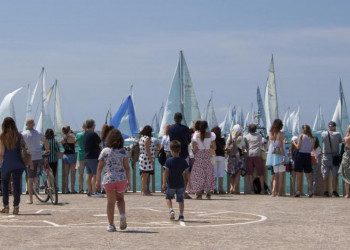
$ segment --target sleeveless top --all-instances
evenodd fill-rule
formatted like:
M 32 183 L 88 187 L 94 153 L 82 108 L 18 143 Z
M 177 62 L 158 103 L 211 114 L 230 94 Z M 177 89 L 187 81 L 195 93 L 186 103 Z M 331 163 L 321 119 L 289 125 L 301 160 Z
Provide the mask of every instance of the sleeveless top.
M 75 154 L 75 143 L 69 143 L 68 144 L 67 139 L 66 137 L 63 141 L 62 145 L 63 145 L 64 150 L 64 154 Z
M 4 156 L 1 168 L 1 173 L 3 176 L 12 171 L 19 169 L 25 169 L 25 166 L 22 160 L 20 150 L 20 144 L 21 134 L 18 134 L 18 137 L 15 149 L 7 149 L 5 148 Z
M 279 143 L 279 139 L 280 133 L 278 133 L 276 140 L 270 140 L 268 151 L 268 153 L 269 153 L 273 154 L 272 153 L 275 147 L 276 148 L 280 146 Z
M 302 144 L 300 149 L 299 150 L 300 153 L 311 153 L 312 149 L 312 142 L 311 140 L 307 135 L 303 134 L 302 140 Z

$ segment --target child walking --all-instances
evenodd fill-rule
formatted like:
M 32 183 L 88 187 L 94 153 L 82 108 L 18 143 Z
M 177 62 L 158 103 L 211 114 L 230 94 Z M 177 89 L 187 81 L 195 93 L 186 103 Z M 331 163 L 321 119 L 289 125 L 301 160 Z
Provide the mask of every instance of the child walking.
M 105 167 L 104 175 L 102 183 L 107 195 L 107 215 L 109 224 L 107 228 L 107 232 L 115 232 L 116 228 L 114 224 L 114 216 L 115 205 L 116 201 L 120 216 L 120 230 L 125 230 L 127 226 L 125 214 L 125 208 L 124 193 L 126 189 L 130 187 L 130 173 L 128 161 L 127 152 L 124 148 L 124 141 L 120 131 L 116 129 L 112 129 L 108 134 L 105 148 L 100 153 L 96 179 L 96 188 L 100 187 L 101 171 Z
M 191 188 L 192 184 L 190 180 L 189 167 L 186 161 L 178 156 L 181 150 L 181 144 L 178 140 L 173 140 L 170 144 L 170 149 L 172 157 L 167 160 L 164 167 L 165 169 L 163 173 L 163 183 L 162 187 L 165 191 L 166 188 L 166 202 L 169 209 L 170 219 L 173 220 L 175 219 L 175 213 L 172 204 L 172 200 L 176 193 L 176 200 L 179 204 L 179 208 L 180 212 L 178 219 L 180 221 L 184 221 L 184 195 L 183 197 L 184 191 L 184 179 L 182 174 L 185 172 L 186 176 L 189 181 L 188 184 L 189 188 Z

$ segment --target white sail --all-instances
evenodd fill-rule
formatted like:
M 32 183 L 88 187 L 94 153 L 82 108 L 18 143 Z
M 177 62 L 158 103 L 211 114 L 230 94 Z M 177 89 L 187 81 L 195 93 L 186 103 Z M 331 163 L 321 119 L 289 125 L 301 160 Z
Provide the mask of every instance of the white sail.
M 216 116 L 212 99 L 212 97 L 211 97 L 208 103 L 205 114 L 204 121 L 205 119 L 208 123 L 208 129 L 210 130 L 215 127 L 219 125 L 218 124 Z
M 61 133 L 61 132 L 63 125 L 63 118 L 62 114 L 60 97 L 57 80 L 56 79 L 54 86 L 55 91 L 54 108 L 54 123 L 53 125 L 55 134 L 56 133 Z
M 2 101 L 0 105 L 0 124 L 2 124 L 4 118 L 8 117 L 12 117 L 16 122 L 15 108 L 14 107 L 13 101 L 13 97 L 24 87 L 21 87 L 6 95 Z
M 156 138 L 159 133 L 160 128 L 159 125 L 158 115 L 157 113 L 155 114 L 154 115 L 152 119 L 151 125 L 153 130 L 153 132 Z
M 319 131 L 326 130 L 325 121 L 323 115 L 322 108 L 321 110 L 321 106 L 320 104 L 315 118 L 315 119 L 312 130 L 315 131 Z
M 232 117 L 232 110 L 231 106 L 229 106 L 225 116 L 224 120 L 219 126 L 221 130 L 222 134 L 226 135 L 229 134 L 230 134 L 232 121 L 233 120 Z
M 185 59 L 181 50 L 180 52 L 180 56 L 171 87 L 165 107 L 162 122 L 160 127 L 160 131 L 159 136 L 162 136 L 164 129 L 166 125 L 175 123 L 173 119 L 176 112 L 181 112 L 183 115 L 183 124 L 188 125 L 193 121 L 201 119 L 200 113 L 197 100 L 194 91 L 193 85 Z
M 38 121 L 36 126 L 36 130 L 43 133 L 49 128 L 53 129 L 53 125 L 52 120 L 49 113 L 49 104 L 50 100 L 53 90 L 54 85 L 51 87 L 47 93 L 46 92 L 45 73 L 44 74 L 43 72 L 41 81 L 42 87 L 42 101 L 41 113 Z
M 290 123 L 290 118 L 289 120 L 290 114 L 290 108 L 288 108 L 284 116 L 283 121 L 283 131 L 286 132 L 291 132 L 292 125 L 291 127 Z
M 278 111 L 278 107 L 277 94 L 275 77 L 274 64 L 273 55 L 272 55 L 267 82 L 266 84 L 265 95 L 264 105 L 266 121 L 266 125 L 267 131 L 269 131 L 271 127 L 272 122 L 276 119 L 279 118 Z
M 42 79 L 44 72 L 44 68 L 42 68 L 42 71 L 41 71 L 36 84 L 33 91 L 32 95 L 30 97 L 30 89 L 28 84 L 28 93 L 27 102 L 26 113 L 26 117 L 24 122 L 23 131 L 26 130 L 26 122 L 28 118 L 32 118 L 32 108 L 34 101 L 37 90 L 40 83 Z
M 298 106 L 298 110 L 292 113 L 293 115 L 291 119 L 292 123 L 292 135 L 294 136 L 298 136 L 300 133 L 300 109 Z
M 251 116 L 250 112 L 248 112 L 244 121 L 243 129 L 246 130 L 247 130 L 249 124 L 250 124 L 251 121 L 250 118 L 251 120 L 250 116 Z
M 335 111 L 333 115 L 332 121 L 334 121 L 337 125 L 337 129 L 341 134 L 344 138 L 347 133 L 347 128 L 349 124 L 349 118 L 348 114 L 347 107 L 343 91 L 341 80 L 340 81 L 339 89 L 340 95 Z
M 184 115 L 185 119 L 188 126 L 190 126 L 192 122 L 200 119 L 201 117 L 197 99 L 195 94 L 193 85 L 187 65 L 182 51 L 180 51 L 180 55 L 181 75 L 182 79 L 181 80 L 183 87 L 183 101 L 184 109 L 183 107 Z
M 258 120 L 258 124 L 261 126 L 266 126 L 266 120 L 264 106 L 262 100 L 260 90 L 258 86 L 257 88 L 257 98 L 258 110 L 258 114 L 257 116 Z M 260 118 L 261 120 L 263 124 L 260 124 Z

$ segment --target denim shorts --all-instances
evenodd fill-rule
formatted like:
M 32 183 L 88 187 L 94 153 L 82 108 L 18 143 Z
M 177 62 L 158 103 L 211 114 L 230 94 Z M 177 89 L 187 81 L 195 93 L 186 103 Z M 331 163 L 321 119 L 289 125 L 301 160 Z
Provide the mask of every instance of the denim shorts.
M 38 174 L 38 173 L 41 169 L 43 166 L 43 159 L 39 159 L 41 160 L 34 160 L 32 161 L 34 166 L 34 170 L 30 169 L 29 165 L 27 168 L 28 177 L 31 178 L 35 178 Z
M 62 160 L 63 164 L 75 164 L 76 162 L 76 158 L 75 154 L 64 154 Z
M 98 159 L 85 159 L 87 174 L 89 174 L 96 175 L 98 163 Z
M 179 202 L 183 202 L 184 200 L 183 196 L 184 190 L 184 188 L 179 188 L 175 189 L 167 188 L 166 193 L 166 199 L 173 199 L 176 192 L 176 201 Z

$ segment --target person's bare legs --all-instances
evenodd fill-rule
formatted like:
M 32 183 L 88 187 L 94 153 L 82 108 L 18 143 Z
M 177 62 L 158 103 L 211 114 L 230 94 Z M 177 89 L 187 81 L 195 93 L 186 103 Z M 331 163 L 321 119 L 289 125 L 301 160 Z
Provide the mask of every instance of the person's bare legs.
M 75 164 L 71 164 L 69 165 L 71 177 L 71 193 L 76 193 L 75 186 L 76 173 Z
M 184 212 L 184 202 L 179 202 L 179 210 L 180 214 L 183 214 Z
M 263 176 L 259 176 L 259 179 L 262 193 L 265 189 L 264 184 L 264 176 L 262 175 Z
M 82 167 L 80 164 L 79 169 L 79 191 L 83 190 L 83 178 L 85 166 L 83 165 Z
M 305 173 L 307 179 L 308 185 L 308 194 L 311 195 L 312 195 L 312 184 L 311 173 Z
M 107 200 L 107 215 L 109 224 L 114 224 L 114 217 L 115 209 L 115 205 L 117 198 L 116 191 L 114 190 L 106 190 Z
M 338 177 L 333 177 L 332 182 L 332 186 L 333 192 L 338 190 L 337 185 L 338 187 Z
M 278 192 L 277 190 L 278 196 L 282 196 L 283 195 L 282 191 L 283 193 L 283 183 L 284 177 L 283 179 L 284 172 L 279 172 L 278 175 Z
M 235 174 L 234 181 L 234 187 L 233 187 L 235 195 L 236 194 L 240 194 L 240 178 L 241 170 L 240 170 Z
M 349 190 L 350 184 L 346 182 L 344 182 L 345 188 L 345 196 L 343 197 L 348 198 L 349 198 Z
M 69 164 L 62 164 L 62 193 L 67 193 L 68 191 L 68 182 L 69 168 Z
M 144 172 L 142 173 L 141 184 L 141 193 L 142 195 L 146 195 L 147 193 L 147 189 L 148 189 L 147 187 L 149 175 L 149 173 Z
M 219 194 L 222 193 L 224 193 L 223 182 L 223 177 L 220 177 L 218 178 L 219 182 Z
M 296 182 L 295 184 L 296 180 L 296 173 L 295 171 L 291 171 L 291 196 L 295 195 L 295 193 L 296 191 L 295 192 Z
M 297 179 L 296 177 L 297 181 L 297 193 L 301 194 L 302 190 L 302 181 L 303 173 L 301 172 L 297 172 L 296 175 Z
M 87 192 L 88 194 L 92 194 L 92 174 L 87 174 L 86 176 L 86 180 Z
M 324 193 L 327 192 L 328 192 L 328 179 L 329 181 L 328 176 L 324 176 L 323 179 L 323 183 Z

